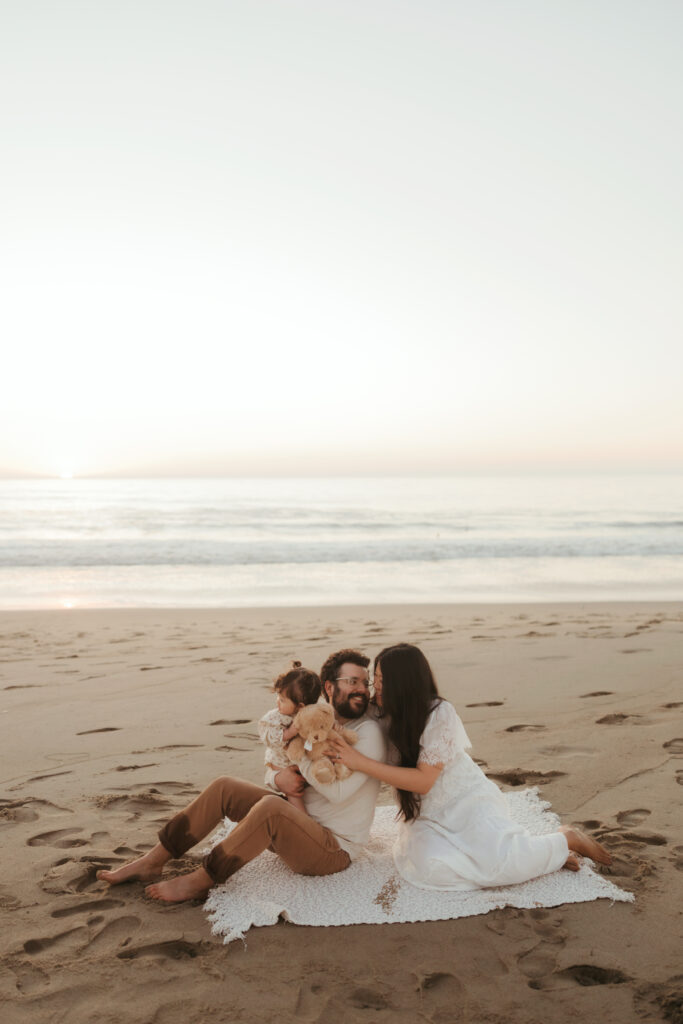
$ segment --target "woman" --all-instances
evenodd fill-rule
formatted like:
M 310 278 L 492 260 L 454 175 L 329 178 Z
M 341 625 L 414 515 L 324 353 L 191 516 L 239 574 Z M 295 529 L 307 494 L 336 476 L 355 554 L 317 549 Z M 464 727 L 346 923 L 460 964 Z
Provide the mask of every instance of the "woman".
M 565 827 L 554 833 L 535 837 L 511 820 L 503 794 L 465 751 L 472 746 L 454 707 L 440 697 L 428 661 L 417 647 L 403 643 L 384 649 L 375 660 L 374 681 L 377 704 L 388 721 L 387 737 L 395 749 L 394 765 L 371 760 L 334 736 L 334 755 L 345 765 L 396 787 L 401 817 L 399 836 L 394 851 L 395 866 L 406 880 L 424 889 L 465 890 L 519 883 L 564 867 L 579 871 L 578 854 L 608 865 L 612 860 L 603 846 L 577 830 Z

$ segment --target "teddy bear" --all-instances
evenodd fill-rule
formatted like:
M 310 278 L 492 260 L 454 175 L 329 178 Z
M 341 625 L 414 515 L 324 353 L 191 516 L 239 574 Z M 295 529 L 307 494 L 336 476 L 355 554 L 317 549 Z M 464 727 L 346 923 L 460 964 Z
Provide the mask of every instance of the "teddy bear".
M 335 716 L 333 708 L 328 704 L 318 703 L 304 706 L 295 716 L 293 722 L 299 733 L 288 744 L 287 752 L 292 761 L 299 762 L 306 754 L 312 763 L 312 774 L 319 784 L 326 784 L 349 777 L 351 771 L 347 766 L 332 761 L 326 754 L 327 738 L 333 730 L 337 732 L 351 745 L 355 745 L 358 740 L 356 733 L 335 724 Z

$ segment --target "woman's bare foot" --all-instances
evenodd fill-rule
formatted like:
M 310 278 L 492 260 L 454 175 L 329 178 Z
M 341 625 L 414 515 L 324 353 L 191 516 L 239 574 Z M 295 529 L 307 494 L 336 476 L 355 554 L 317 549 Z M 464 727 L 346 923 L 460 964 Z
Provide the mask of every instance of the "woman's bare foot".
M 146 887 L 145 894 L 150 897 L 165 902 L 180 902 L 197 899 L 203 899 L 215 884 L 204 868 L 200 867 L 191 873 L 178 876 Z
M 164 864 L 171 858 L 170 854 L 159 842 L 153 849 L 141 857 L 115 870 L 98 870 L 96 877 L 112 885 L 118 884 L 129 881 L 150 881 L 161 875 Z
M 571 827 L 564 826 L 559 829 L 565 835 L 568 844 L 569 850 L 582 856 L 585 856 L 597 863 L 608 865 L 612 864 L 612 858 L 608 851 L 599 843 L 579 830 Z
M 578 856 L 574 853 L 570 853 L 568 857 L 563 866 L 563 868 L 577 873 L 580 869 L 580 862 Z

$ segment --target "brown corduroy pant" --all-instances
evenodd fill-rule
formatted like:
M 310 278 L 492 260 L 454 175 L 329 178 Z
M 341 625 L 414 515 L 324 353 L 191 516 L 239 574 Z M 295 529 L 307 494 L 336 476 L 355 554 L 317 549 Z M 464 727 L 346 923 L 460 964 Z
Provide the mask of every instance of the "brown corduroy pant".
M 350 865 L 350 857 L 339 845 L 333 833 L 271 791 L 240 779 L 224 777 L 215 780 L 191 803 L 167 823 L 159 833 L 159 840 L 172 857 L 179 857 L 203 838 L 226 817 L 238 823 L 227 838 L 217 845 L 203 860 L 204 869 L 216 883 L 223 882 L 266 849 L 276 852 L 293 871 L 306 875 L 326 875 L 339 872 Z

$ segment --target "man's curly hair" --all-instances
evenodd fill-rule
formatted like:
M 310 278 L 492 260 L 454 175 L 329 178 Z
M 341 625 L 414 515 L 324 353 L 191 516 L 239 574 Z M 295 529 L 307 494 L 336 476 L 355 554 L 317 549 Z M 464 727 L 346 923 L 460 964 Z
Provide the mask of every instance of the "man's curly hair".
M 325 685 L 327 681 L 335 682 L 340 666 L 347 663 L 356 665 L 363 668 L 368 668 L 371 660 L 356 649 L 344 649 L 330 655 L 326 660 L 321 668 L 320 677 L 323 689 L 323 693 L 328 700 Z

